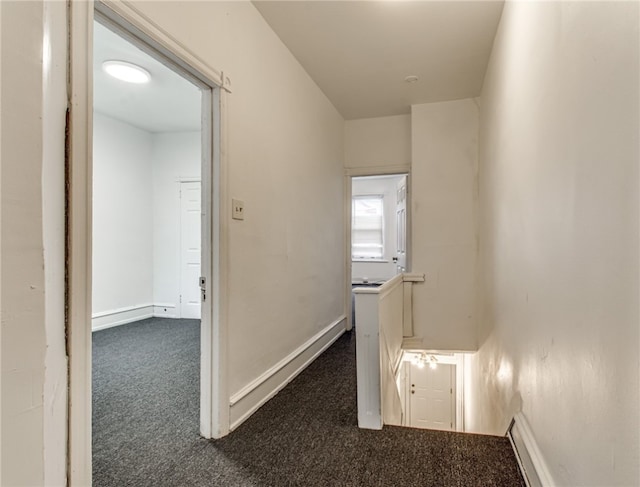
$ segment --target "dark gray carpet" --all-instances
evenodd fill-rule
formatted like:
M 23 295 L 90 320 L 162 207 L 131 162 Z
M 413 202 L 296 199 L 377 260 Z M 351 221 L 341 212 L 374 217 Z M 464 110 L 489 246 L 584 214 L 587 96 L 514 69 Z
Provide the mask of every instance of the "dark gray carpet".
M 215 441 L 202 440 L 198 434 L 199 321 L 152 319 L 94 333 L 94 371 L 93 464 L 94 486 L 449 486 L 524 486 L 507 438 L 387 427 L 382 432 L 357 429 L 354 336 L 347 333 L 314 362 L 295 380 L 228 437 Z

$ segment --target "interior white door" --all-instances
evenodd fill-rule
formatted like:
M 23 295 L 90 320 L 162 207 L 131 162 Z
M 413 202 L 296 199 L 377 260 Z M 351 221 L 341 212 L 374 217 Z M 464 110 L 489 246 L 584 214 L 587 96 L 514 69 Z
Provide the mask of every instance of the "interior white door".
M 407 177 L 406 175 L 401 178 L 397 184 L 396 191 L 397 195 L 396 214 L 397 251 L 396 258 L 397 274 L 407 271 L 407 185 Z
M 182 318 L 201 319 L 201 293 L 199 283 L 199 279 L 201 275 L 201 186 L 200 182 L 182 182 L 180 190 L 180 287 L 180 315 Z
M 447 364 L 438 364 L 435 369 L 428 366 L 421 368 L 412 363 L 409 368 L 410 402 L 410 411 L 409 418 L 411 427 L 450 431 L 455 431 L 455 365 Z

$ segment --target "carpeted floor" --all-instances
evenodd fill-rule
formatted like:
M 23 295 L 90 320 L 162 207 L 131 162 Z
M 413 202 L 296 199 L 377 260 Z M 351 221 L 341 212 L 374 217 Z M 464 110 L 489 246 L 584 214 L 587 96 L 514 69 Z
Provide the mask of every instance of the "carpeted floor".
M 199 321 L 173 320 L 158 318 L 96 332 L 93 337 L 94 414 L 93 419 L 93 478 L 95 487 L 154 486 L 303 486 L 524 486 L 507 438 L 389 427 L 377 431 L 359 430 L 357 425 L 355 370 L 355 337 L 348 332 L 313 363 L 295 380 L 225 439 L 214 441 L 203 440 L 198 436 L 199 366 Z

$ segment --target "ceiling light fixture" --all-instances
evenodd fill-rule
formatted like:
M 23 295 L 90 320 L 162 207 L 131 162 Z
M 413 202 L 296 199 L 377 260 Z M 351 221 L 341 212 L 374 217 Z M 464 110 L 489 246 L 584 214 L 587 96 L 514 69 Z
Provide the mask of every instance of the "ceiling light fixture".
M 411 361 L 415 365 L 419 368 L 422 369 L 428 364 L 431 370 L 437 369 L 438 362 L 437 358 L 433 355 L 429 355 L 425 352 L 420 353 L 415 353 Z
M 102 66 L 104 71 L 110 75 L 122 81 L 138 84 L 146 83 L 150 81 L 151 77 L 150 73 L 143 68 L 134 64 L 122 61 L 112 60 L 103 62 Z
M 413 83 L 417 82 L 419 78 L 417 76 L 413 75 L 405 77 L 404 81 L 408 83 Z
M 437 368 L 438 362 L 435 356 L 431 355 L 429 361 L 429 365 L 430 369 L 434 370 Z

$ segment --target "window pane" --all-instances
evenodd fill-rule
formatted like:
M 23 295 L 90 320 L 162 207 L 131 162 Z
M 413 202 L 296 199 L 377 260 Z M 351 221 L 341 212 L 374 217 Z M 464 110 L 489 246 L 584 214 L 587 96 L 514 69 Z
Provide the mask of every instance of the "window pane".
M 357 196 L 353 197 L 352 208 L 352 259 L 381 259 L 384 255 L 383 232 L 383 199 L 382 195 L 375 195 L 373 196 Z

